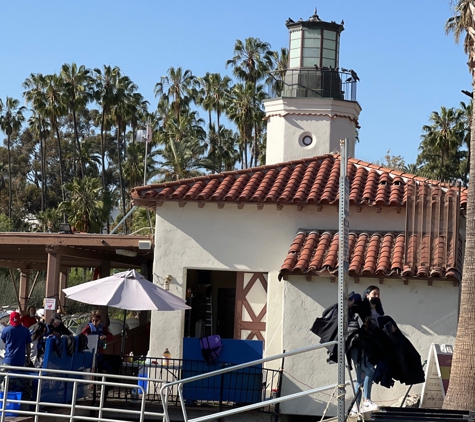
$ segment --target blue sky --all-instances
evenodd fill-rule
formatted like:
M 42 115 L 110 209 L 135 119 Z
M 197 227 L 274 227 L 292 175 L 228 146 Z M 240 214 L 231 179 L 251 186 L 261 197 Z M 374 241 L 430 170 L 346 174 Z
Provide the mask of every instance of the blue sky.
M 355 69 L 360 77 L 357 99 L 363 110 L 360 117 L 360 142 L 356 148 L 356 157 L 369 161 L 381 160 L 389 148 L 394 155 L 402 155 L 408 164 L 415 161 L 420 140 L 422 126 L 427 123 L 431 112 L 443 106 L 454 107 L 470 99 L 461 93 L 461 89 L 471 90 L 471 82 L 462 46 L 454 44 L 453 37 L 444 35 L 444 23 L 451 13 L 449 0 L 400 0 L 393 2 L 385 0 L 329 0 L 292 2 L 279 0 L 243 0 L 236 2 L 221 0 L 177 0 L 173 1 L 151 0 L 24 0 L 20 1 L 0 0 L 0 16 L 2 24 L 3 41 L 0 51 L 0 98 L 11 97 L 22 99 L 22 82 L 32 73 L 58 73 L 62 64 L 75 62 L 91 68 L 107 65 L 117 66 L 139 86 L 139 90 L 155 109 L 154 86 L 170 66 L 187 68 L 199 77 L 208 71 L 231 75 L 231 69 L 226 69 L 225 62 L 232 57 L 235 40 L 256 37 L 270 43 L 275 50 L 289 46 L 285 19 L 309 19 L 316 5 L 321 20 L 345 21 L 345 29 L 341 38 L 340 66 Z

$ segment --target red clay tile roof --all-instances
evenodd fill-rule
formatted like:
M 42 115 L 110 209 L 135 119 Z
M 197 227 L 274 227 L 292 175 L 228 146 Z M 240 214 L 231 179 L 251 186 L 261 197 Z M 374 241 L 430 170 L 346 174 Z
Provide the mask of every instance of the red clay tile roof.
M 390 276 L 436 278 L 448 279 L 459 282 L 461 278 L 462 268 L 462 256 L 460 239 L 455 255 L 453 241 L 447 246 L 443 236 L 431 240 L 430 236 L 425 236 L 421 239 L 416 235 L 411 235 L 406 255 L 405 234 L 392 232 L 358 233 L 350 232 L 349 237 L 349 276 L 367 276 L 390 277 Z M 286 275 L 295 274 L 323 275 L 336 274 L 338 270 L 338 232 L 328 231 L 305 230 L 301 229 L 297 234 L 281 267 L 279 279 Z M 405 260 L 405 255 L 410 258 Z
M 324 155 L 322 156 L 241 170 L 209 175 L 201 177 L 145 186 L 135 187 L 132 191 L 131 195 L 135 205 L 153 207 L 163 201 L 187 201 L 219 203 L 261 203 L 294 204 L 298 205 L 313 204 L 317 205 L 338 203 L 340 164 L 339 155 Z M 449 188 L 449 186 L 437 182 L 354 159 L 349 159 L 347 174 L 350 180 L 350 204 L 356 205 L 393 206 L 404 206 L 408 197 L 417 194 L 414 185 L 438 185 Z M 466 208 L 467 197 L 465 188 L 460 196 L 461 207 Z

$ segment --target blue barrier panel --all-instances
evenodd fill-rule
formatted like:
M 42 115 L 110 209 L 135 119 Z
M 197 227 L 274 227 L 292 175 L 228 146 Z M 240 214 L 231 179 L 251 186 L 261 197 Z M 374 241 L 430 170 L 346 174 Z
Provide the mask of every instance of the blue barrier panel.
M 67 343 L 65 338 L 60 338 L 50 337 L 46 339 L 45 353 L 44 356 L 43 367 L 49 369 L 68 370 L 71 368 L 72 356 L 69 356 L 67 352 Z M 42 385 L 41 396 L 41 400 L 56 403 L 64 403 L 67 401 L 65 383 L 62 381 L 45 380 Z M 48 376 L 55 376 L 55 373 L 49 373 Z M 58 377 L 62 375 L 57 374 Z
M 72 357 L 71 364 L 69 370 L 81 372 L 91 372 L 93 360 L 95 350 L 93 347 L 91 350 L 85 349 L 87 350 L 78 351 L 78 337 L 74 337 L 74 353 Z M 88 384 L 84 383 L 78 383 L 77 392 L 77 399 L 84 398 L 87 394 Z M 73 383 L 67 383 L 66 392 L 66 399 L 69 403 L 72 399 L 72 395 Z M 70 375 L 69 378 L 77 378 L 76 376 Z M 84 379 L 86 376 L 81 377 Z
M 11 410 L 6 412 L 5 411 L 5 416 L 8 417 L 17 417 L 20 415 L 17 413 L 13 411 L 21 409 L 20 408 L 20 403 L 8 403 L 7 401 L 6 406 L 6 410 Z M 22 392 L 8 392 L 7 395 L 7 399 L 12 400 L 21 400 L 22 398 Z M 0 393 L 0 408 L 1 409 L 3 409 L 3 403 L 4 393 L 2 390 Z M 0 410 L 0 414 L 1 416 L 2 411 Z
M 260 401 L 262 396 L 262 364 L 256 366 L 218 376 L 212 377 L 184 385 L 183 390 L 184 397 L 188 401 L 204 400 L 213 401 L 223 400 L 238 403 L 255 403 Z M 255 340 L 244 340 L 222 339 L 222 350 L 220 356 L 211 364 L 207 364 L 202 356 L 199 338 L 184 338 L 182 379 L 208 372 L 212 372 L 232 364 L 239 364 L 261 359 L 263 352 L 263 342 Z

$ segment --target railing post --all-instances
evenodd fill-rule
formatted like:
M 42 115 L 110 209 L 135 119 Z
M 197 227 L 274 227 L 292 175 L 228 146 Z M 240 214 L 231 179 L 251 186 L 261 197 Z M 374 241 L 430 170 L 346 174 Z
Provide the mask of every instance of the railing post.
M 282 361 L 281 368 L 279 372 L 279 376 L 276 399 L 277 397 L 278 399 L 281 395 L 282 381 L 284 369 L 285 358 L 283 356 Z M 276 422 L 278 422 L 279 418 L 280 410 L 280 403 L 276 403 L 274 409 L 275 413 L 274 420 Z M 283 353 L 285 353 L 285 350 L 283 350 Z
M 219 400 L 218 413 L 222 412 L 223 397 L 224 383 L 224 374 L 221 374 L 220 377 L 220 385 Z M 219 422 L 223 419 L 219 418 L 216 420 Z

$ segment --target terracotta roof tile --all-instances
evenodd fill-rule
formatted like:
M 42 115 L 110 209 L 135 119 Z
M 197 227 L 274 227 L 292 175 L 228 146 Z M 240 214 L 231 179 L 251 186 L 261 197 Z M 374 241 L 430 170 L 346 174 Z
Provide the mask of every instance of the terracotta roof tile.
M 275 182 L 271 188 L 265 199 L 266 202 L 277 202 L 278 197 L 279 197 L 285 188 L 287 182 L 289 178 L 292 173 L 292 166 L 285 166 L 279 173 L 276 178 Z
M 388 233 L 384 235 L 381 243 L 381 247 L 378 259 L 376 270 L 376 274 L 387 274 L 390 269 L 391 257 L 393 249 L 394 241 L 394 237 L 393 233 Z
M 392 180 L 392 184 L 390 186 L 389 203 L 390 205 L 394 205 L 403 203 L 405 199 L 404 195 L 405 191 L 404 186 L 404 182 L 402 178 L 398 176 L 397 176 Z
M 325 255 L 328 250 L 332 238 L 332 234 L 329 232 L 324 232 L 321 236 L 319 241 L 315 248 L 315 252 L 309 264 L 308 269 L 312 271 L 316 271 L 317 269 L 321 269 Z
M 338 193 L 339 187 L 340 166 L 340 162 L 339 158 L 334 160 L 332 168 L 329 176 L 327 181 L 322 181 L 325 183 L 322 194 L 320 200 L 321 203 L 332 203 Z
M 303 178 L 305 171 L 305 166 L 302 164 L 300 164 L 295 167 L 286 184 L 285 188 L 283 192 L 278 199 L 278 202 L 291 202 L 298 187 L 300 182 Z
M 314 250 L 318 242 L 319 237 L 319 233 L 315 231 L 311 231 L 307 237 L 306 232 L 300 233 L 302 241 L 302 247 L 299 249 L 294 251 L 296 258 L 298 257 L 297 263 L 295 268 L 300 268 L 307 265 L 311 258 Z M 300 252 L 299 257 L 297 254 Z
M 185 196 L 185 199 L 193 198 L 199 195 L 206 187 L 206 185 L 204 181 L 200 181 L 196 183 L 189 189 L 189 190 Z
M 209 175 L 201 177 L 132 188 L 132 198 L 135 205 L 152 206 L 158 201 L 189 201 L 230 202 L 241 203 L 250 202 L 292 204 L 333 204 L 338 202 L 339 192 L 340 159 L 338 155 L 325 155 L 321 156 L 241 170 Z M 455 195 L 459 188 L 396 171 L 351 158 L 348 163 L 347 175 L 350 182 L 350 201 L 351 205 L 388 206 L 405 206 L 407 199 L 420 195 L 428 195 L 428 186 L 438 186 L 442 189 L 452 191 Z M 466 209 L 467 197 L 467 189 L 463 188 L 459 199 L 461 207 Z
M 247 185 L 248 182 L 250 178 L 250 174 L 243 174 L 239 176 L 231 187 L 228 193 L 224 196 L 224 200 L 227 201 L 232 201 L 236 200 L 243 191 Z
M 375 274 L 377 266 L 377 261 L 379 257 L 380 244 L 381 238 L 379 233 L 374 233 L 369 239 L 365 253 L 365 259 L 363 269 L 361 274 Z
M 210 198 L 212 200 L 220 200 L 224 199 L 231 189 L 236 181 L 236 177 L 233 175 L 229 175 L 222 179 L 214 179 L 218 182 L 211 187 L 212 190 Z M 213 180 L 208 184 L 211 185 L 214 180 Z
M 452 240 L 447 250 L 443 236 L 432 239 L 428 235 L 421 237 L 414 235 L 410 236 L 407 254 L 407 262 L 404 262 L 405 250 L 405 234 L 390 232 L 359 233 L 351 232 L 349 236 L 349 251 L 350 255 L 349 270 L 350 276 L 369 276 L 386 277 L 397 275 L 404 277 L 415 277 L 448 279 L 460 282 L 462 269 L 461 239 L 458 239 L 457 257 L 454 256 L 455 244 Z M 291 245 L 289 252 L 281 267 L 279 278 L 286 274 L 334 274 L 338 268 L 338 232 L 325 231 L 319 235 L 319 231 L 311 230 L 307 231 L 300 229 Z
M 242 202 L 248 202 L 249 198 L 251 198 L 257 189 L 261 181 L 264 177 L 264 173 L 254 173 L 251 177 L 249 181 L 244 188 L 240 196 L 239 197 L 239 201 Z
M 361 166 L 357 168 L 353 181 L 352 186 L 350 190 L 349 201 L 352 204 L 356 204 L 359 200 L 361 196 L 362 191 L 365 185 L 368 172 L 366 168 Z
M 181 186 L 177 188 L 171 196 L 172 199 L 179 199 L 185 197 L 187 192 L 190 190 L 190 186 L 188 185 L 181 185 Z
M 299 232 L 296 237 L 290 248 L 287 256 L 282 267 L 283 268 L 288 271 L 295 267 L 297 260 L 297 254 L 301 249 L 304 242 L 307 236 L 305 232 Z
M 299 187 L 293 199 L 294 202 L 304 202 L 312 186 L 317 174 L 318 169 L 317 166 L 317 162 L 312 162 L 307 166 L 301 182 Z

